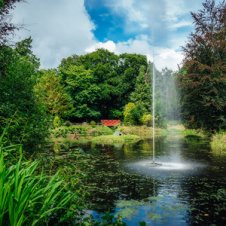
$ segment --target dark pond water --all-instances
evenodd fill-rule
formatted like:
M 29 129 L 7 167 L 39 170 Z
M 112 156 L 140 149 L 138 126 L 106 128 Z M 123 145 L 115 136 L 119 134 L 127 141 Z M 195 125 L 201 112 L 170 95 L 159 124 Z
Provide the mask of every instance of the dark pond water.
M 89 212 L 96 218 L 100 218 L 103 212 L 109 211 L 114 214 L 122 216 L 127 225 L 139 225 L 139 222 L 145 221 L 147 225 L 169 226 L 198 225 L 226 225 L 226 156 L 221 156 L 211 152 L 208 142 L 194 136 L 183 138 L 175 134 L 169 134 L 167 137 L 156 139 L 156 161 L 163 164 L 157 167 L 151 167 L 152 155 L 152 140 L 145 140 L 133 145 L 99 146 L 83 146 L 84 151 L 88 152 L 97 157 L 92 170 L 92 175 L 88 182 L 91 187 L 91 204 Z

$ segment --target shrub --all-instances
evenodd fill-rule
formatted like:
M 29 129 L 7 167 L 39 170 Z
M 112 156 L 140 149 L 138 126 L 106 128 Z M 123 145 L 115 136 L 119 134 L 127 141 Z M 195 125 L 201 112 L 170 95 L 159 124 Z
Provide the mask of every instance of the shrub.
M 61 120 L 59 116 L 57 114 L 54 118 L 53 123 L 54 128 L 60 127 L 61 125 Z
M 91 126 L 95 126 L 96 124 L 96 122 L 92 120 L 90 123 Z
M 140 124 L 140 120 L 142 113 L 142 109 L 138 106 L 137 106 L 133 103 L 129 102 L 131 103 L 129 103 L 125 106 L 123 114 L 124 116 L 124 121 L 125 125 L 138 125 Z
M 67 127 L 74 125 L 69 121 L 67 121 L 63 124 Z
M 141 119 L 142 124 L 147 126 L 151 126 L 152 124 L 152 115 L 150 114 L 144 114 Z
M 65 138 L 70 134 L 74 134 L 80 136 L 94 136 L 105 135 L 109 135 L 113 134 L 113 132 L 109 127 L 103 126 L 95 126 L 93 129 L 93 127 L 89 125 L 83 126 L 77 125 L 73 125 L 75 126 L 66 127 L 64 126 L 57 128 L 52 132 L 53 134 L 56 138 L 61 137 Z
M 218 133 L 220 134 L 216 134 L 212 137 L 211 146 L 212 150 L 216 153 L 222 154 L 226 154 L 226 133 Z

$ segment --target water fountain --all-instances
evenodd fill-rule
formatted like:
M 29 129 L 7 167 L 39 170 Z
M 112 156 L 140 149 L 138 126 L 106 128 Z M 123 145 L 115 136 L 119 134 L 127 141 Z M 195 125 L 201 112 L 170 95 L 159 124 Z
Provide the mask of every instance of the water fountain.
M 157 163 L 155 160 L 155 116 L 156 118 L 155 109 L 155 84 L 156 86 L 155 81 L 155 74 L 154 57 L 154 49 L 153 52 L 153 57 L 152 74 L 152 137 L 153 135 L 152 144 L 152 162 L 148 165 L 151 167 L 156 167 L 161 165 L 161 163 Z
M 156 99 L 160 100 L 162 109 L 164 107 L 165 117 L 169 119 L 175 118 L 175 115 L 179 115 L 178 111 L 179 105 L 178 96 L 176 90 L 175 77 L 172 71 L 166 69 L 159 73 L 156 69 L 154 65 L 154 50 L 153 52 L 152 77 L 152 85 L 151 89 L 152 95 L 152 137 L 153 135 L 152 144 L 152 159 L 142 160 L 133 164 L 137 168 L 150 170 L 154 172 L 159 171 L 175 171 L 192 170 L 196 168 L 203 167 L 203 164 L 185 162 L 182 160 L 181 153 L 182 148 L 181 143 L 181 137 L 177 138 L 177 134 L 172 131 L 168 130 L 168 137 L 172 137 L 172 141 L 171 145 L 174 145 L 174 148 L 167 147 L 167 152 L 170 153 L 170 158 L 166 159 L 161 158 L 156 161 L 156 121 L 155 123 L 156 117 Z M 159 82 L 159 78 L 156 78 L 156 74 L 158 76 L 162 76 L 162 82 Z M 156 85 L 158 89 L 156 94 Z M 160 90 L 162 92 L 157 92 Z M 162 84 L 156 84 L 160 83 Z

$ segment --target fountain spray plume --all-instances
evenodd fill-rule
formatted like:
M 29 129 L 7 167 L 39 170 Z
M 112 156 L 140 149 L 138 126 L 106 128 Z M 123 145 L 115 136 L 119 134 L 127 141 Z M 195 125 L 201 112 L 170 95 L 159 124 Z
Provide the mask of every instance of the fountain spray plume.
M 155 163 L 155 74 L 154 59 L 154 45 L 153 47 L 153 58 L 152 73 L 152 127 L 153 143 L 153 154 L 152 159 L 154 165 Z

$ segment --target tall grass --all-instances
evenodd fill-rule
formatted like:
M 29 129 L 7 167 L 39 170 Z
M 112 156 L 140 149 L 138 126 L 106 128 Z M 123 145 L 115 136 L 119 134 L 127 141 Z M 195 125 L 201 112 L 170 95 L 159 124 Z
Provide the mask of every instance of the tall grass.
M 226 132 L 222 133 L 224 132 L 219 133 L 214 135 L 213 136 L 211 142 L 211 147 L 214 152 L 220 154 L 226 154 Z
M 42 173 L 37 174 L 37 170 L 39 163 L 38 161 L 28 161 L 23 159 L 22 150 L 21 146 L 4 147 L 3 136 L 1 136 L 0 139 L 0 226 L 10 225 L 13 226 L 45 224 L 49 222 L 59 211 L 65 211 L 73 196 L 66 188 L 64 181 L 60 178 L 58 173 L 50 177 L 41 172 Z M 12 158 L 10 152 L 19 151 L 19 159 L 13 164 Z

